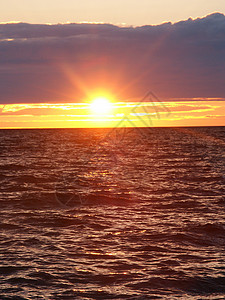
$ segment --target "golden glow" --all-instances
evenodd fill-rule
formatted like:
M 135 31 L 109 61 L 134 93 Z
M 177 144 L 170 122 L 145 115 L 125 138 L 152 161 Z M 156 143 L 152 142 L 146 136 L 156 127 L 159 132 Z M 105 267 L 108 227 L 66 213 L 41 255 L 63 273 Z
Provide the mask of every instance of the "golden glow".
M 97 99 L 96 97 L 90 105 L 91 112 L 97 115 L 105 115 L 109 114 L 112 110 L 113 106 L 109 99 L 108 99 L 104 97 L 98 97 Z
M 206 99 L 200 100 L 192 99 L 177 101 L 164 102 L 164 107 L 161 102 L 154 106 L 152 102 L 116 102 L 110 98 L 110 96 L 105 96 L 104 102 L 95 97 L 92 104 L 86 102 L 80 103 L 55 103 L 11 104 L 0 104 L 0 128 L 80 128 L 113 127 L 139 127 L 150 126 L 154 127 L 169 126 L 225 126 L 225 107 L 223 99 Z M 170 111 L 170 115 L 165 109 L 165 106 Z M 105 107 L 103 111 L 103 105 L 98 106 L 104 103 Z

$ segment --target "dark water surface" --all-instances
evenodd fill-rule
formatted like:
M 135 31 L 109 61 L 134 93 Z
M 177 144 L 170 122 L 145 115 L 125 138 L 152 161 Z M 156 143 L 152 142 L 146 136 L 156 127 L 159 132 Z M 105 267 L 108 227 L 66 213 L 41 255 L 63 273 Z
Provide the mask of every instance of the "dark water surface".
M 225 126 L 203 128 L 154 128 L 150 130 L 122 129 L 115 130 L 110 134 L 106 129 L 12 130 L 0 130 L 0 229 L 0 299 L 225 299 Z

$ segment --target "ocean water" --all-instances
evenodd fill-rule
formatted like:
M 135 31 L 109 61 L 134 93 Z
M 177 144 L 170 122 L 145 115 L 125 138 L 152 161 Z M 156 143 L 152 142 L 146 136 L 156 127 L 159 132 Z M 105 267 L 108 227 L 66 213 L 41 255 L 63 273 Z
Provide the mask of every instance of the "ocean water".
M 137 129 L 63 129 L 41 130 L 0 130 L 0 136 L 0 275 L 0 299 L 177 299 L 225 299 L 225 127 L 204 127 L 200 128 L 163 128 Z

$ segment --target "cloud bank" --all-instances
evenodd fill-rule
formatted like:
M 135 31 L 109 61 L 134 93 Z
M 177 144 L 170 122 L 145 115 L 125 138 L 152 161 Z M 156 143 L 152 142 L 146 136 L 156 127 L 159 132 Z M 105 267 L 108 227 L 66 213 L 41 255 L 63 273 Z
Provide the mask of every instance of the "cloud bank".
M 205 17 L 194 20 L 190 19 L 173 24 L 167 23 L 155 26 L 129 27 L 119 27 L 108 24 L 69 24 L 43 25 L 22 23 L 12 24 L 0 24 L 0 103 L 78 102 L 89 97 L 97 90 L 104 90 L 114 95 L 119 100 L 131 99 L 137 97 L 142 97 L 148 90 L 152 90 L 161 98 L 225 97 L 225 15 L 216 13 Z

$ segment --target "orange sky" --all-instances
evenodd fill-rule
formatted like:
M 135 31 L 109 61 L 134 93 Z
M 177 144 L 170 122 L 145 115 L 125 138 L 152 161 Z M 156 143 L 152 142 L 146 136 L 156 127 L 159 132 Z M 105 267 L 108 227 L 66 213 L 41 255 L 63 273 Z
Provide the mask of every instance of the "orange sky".
M 219 0 L 209 1 L 201 0 L 191 0 L 187 1 L 173 0 L 121 0 L 82 0 L 84 1 L 76 0 L 63 0 L 46 0 L 32 1 L 32 6 L 29 0 L 18 1 L 12 0 L 1 1 L 0 7 L 1 11 L 1 22 L 18 21 L 36 23 L 50 23 L 81 22 L 85 21 L 90 22 L 103 22 L 117 24 L 122 24 L 124 23 L 132 25 L 155 24 L 168 21 L 177 21 L 182 19 L 186 19 L 190 17 L 196 17 L 203 16 L 216 11 L 225 12 L 225 0 Z
M 90 103 L 61 103 L 52 104 L 45 103 L 41 104 L 10 104 L 0 106 L 0 128 L 76 128 L 97 127 L 138 126 L 136 127 L 151 126 L 216 126 L 223 126 L 225 123 L 225 101 L 216 101 L 205 99 L 205 101 L 191 100 L 185 100 L 169 102 L 113 102 L 113 109 L 106 115 L 96 115 L 90 109 Z
M 0 24 L 0 128 L 67 128 L 110 127 L 127 126 L 131 127 L 162 126 L 225 126 L 225 67 L 224 63 L 225 37 L 222 30 L 225 24 L 225 14 L 215 13 L 202 18 L 190 19 L 173 24 L 169 23 L 156 26 L 128 27 L 105 24 L 66 24 L 48 25 L 19 23 L 11 24 Z M 113 106 L 110 112 L 101 115 L 93 113 L 90 108 L 90 103 L 98 96 L 103 96 L 109 99 Z M 156 98 L 145 98 L 143 103 L 140 97 L 150 90 L 156 92 L 160 96 L 161 102 Z M 148 1 L 142 0 L 147 5 Z

